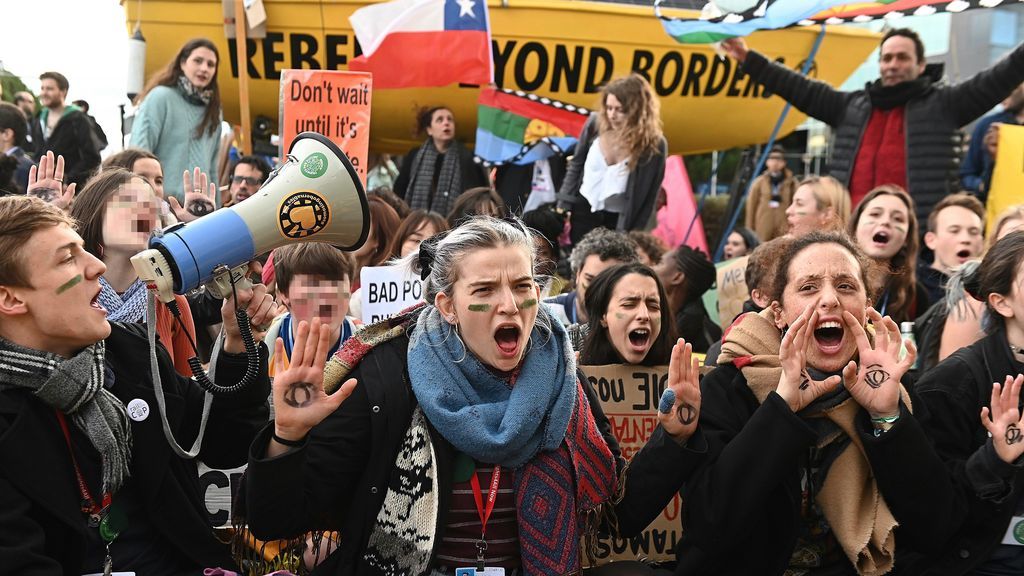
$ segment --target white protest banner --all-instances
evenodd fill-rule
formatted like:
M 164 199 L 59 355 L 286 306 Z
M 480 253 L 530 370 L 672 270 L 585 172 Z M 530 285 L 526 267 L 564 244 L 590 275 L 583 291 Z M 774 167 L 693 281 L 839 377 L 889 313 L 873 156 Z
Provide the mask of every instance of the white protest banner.
M 361 272 L 362 319 L 364 323 L 370 324 L 392 316 L 422 300 L 422 283 L 420 278 L 396 266 L 380 266 L 378 267 L 364 267 Z
M 658 425 L 657 409 L 661 395 L 667 383 L 668 366 L 649 367 L 624 365 L 580 366 L 597 393 L 603 410 L 610 422 L 612 431 L 620 446 L 622 456 L 628 460 L 641 450 Z M 680 516 L 682 504 L 678 492 L 662 512 L 640 535 L 628 539 L 600 536 L 597 545 L 598 564 L 616 561 L 645 559 L 656 562 L 674 560 L 676 546 L 682 534 Z
M 247 466 L 243 465 L 237 468 L 224 470 L 211 468 L 202 462 L 198 462 L 199 483 L 203 493 L 208 516 L 213 528 L 231 528 L 231 506 L 233 498 L 239 488 L 241 478 Z

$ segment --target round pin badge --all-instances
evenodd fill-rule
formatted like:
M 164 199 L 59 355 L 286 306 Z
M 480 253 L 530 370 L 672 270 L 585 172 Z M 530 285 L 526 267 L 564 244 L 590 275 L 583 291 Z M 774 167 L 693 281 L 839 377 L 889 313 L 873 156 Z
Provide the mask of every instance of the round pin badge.
M 142 422 L 148 418 L 150 411 L 148 403 L 142 399 L 135 399 L 127 404 L 127 412 L 129 416 L 133 421 Z
M 1024 544 L 1024 520 L 1020 520 L 1014 525 L 1013 532 L 1014 539 L 1020 544 Z

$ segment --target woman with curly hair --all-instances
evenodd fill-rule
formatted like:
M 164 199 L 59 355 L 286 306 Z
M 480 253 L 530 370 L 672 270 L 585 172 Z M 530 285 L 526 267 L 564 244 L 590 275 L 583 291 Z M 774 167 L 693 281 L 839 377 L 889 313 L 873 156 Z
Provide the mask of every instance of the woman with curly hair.
M 644 228 L 650 218 L 664 174 L 667 145 L 662 133 L 659 102 L 646 79 L 636 73 L 610 82 L 601 90 L 600 110 L 592 115 L 583 129 L 560 192 L 559 208 L 571 211 L 571 239 L 574 244 L 590 230 L 597 227 L 626 231 Z

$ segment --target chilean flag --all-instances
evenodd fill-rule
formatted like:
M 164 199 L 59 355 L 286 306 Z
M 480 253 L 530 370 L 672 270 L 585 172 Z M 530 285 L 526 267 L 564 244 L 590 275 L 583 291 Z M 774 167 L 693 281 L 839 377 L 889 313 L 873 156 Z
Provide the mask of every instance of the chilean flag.
M 350 22 L 364 53 L 349 63 L 349 70 L 372 72 L 374 88 L 438 87 L 456 83 L 484 85 L 493 82 L 493 71 L 489 19 L 486 0 L 394 0 L 363 7 L 352 14 Z

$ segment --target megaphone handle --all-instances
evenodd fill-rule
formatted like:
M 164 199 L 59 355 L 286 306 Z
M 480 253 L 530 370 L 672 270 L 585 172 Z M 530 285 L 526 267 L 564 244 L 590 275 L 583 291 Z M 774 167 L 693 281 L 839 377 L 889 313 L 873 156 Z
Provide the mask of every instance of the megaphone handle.
M 229 270 L 222 266 L 215 270 L 215 274 L 212 280 L 206 285 L 208 290 L 216 297 L 222 300 L 232 295 L 237 290 L 245 290 L 252 287 L 252 283 L 249 279 L 248 274 L 249 263 L 245 263 Z

